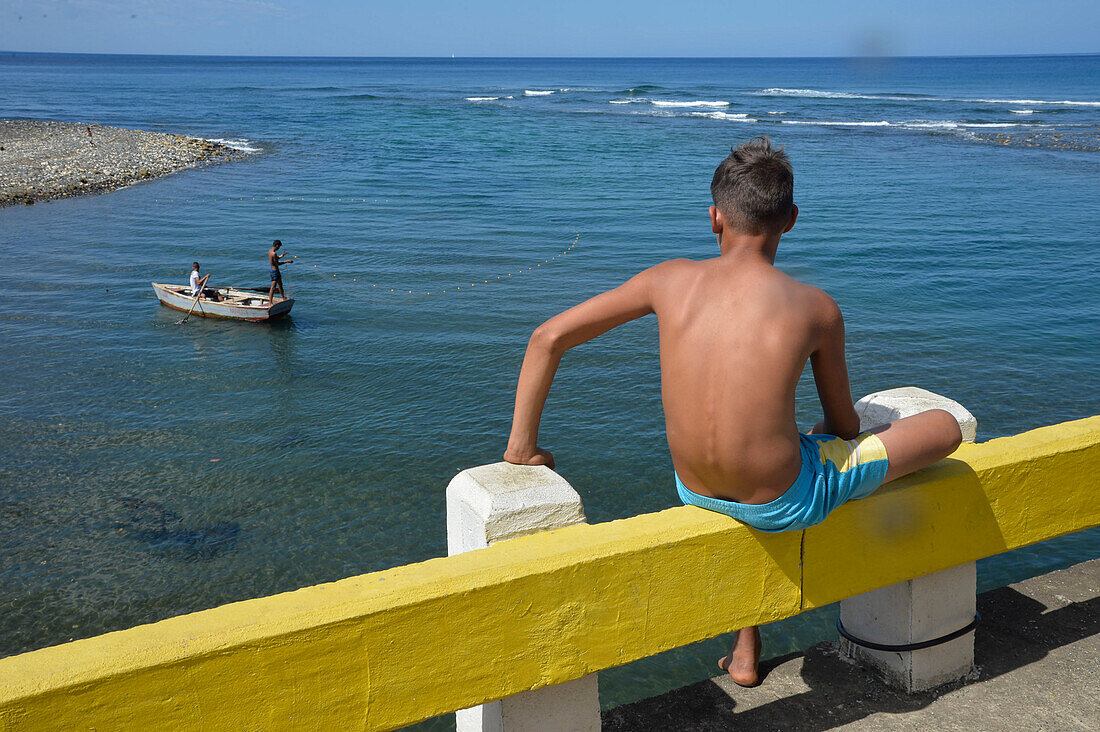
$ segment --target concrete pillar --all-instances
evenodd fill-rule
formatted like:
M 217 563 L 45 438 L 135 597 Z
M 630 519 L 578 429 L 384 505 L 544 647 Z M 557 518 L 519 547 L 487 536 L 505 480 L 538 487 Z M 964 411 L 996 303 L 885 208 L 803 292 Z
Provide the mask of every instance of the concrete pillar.
M 972 562 L 846 599 L 841 602 L 841 623 L 851 636 L 883 645 L 906 645 L 939 638 L 965 627 L 973 621 L 976 610 L 976 565 Z M 880 673 L 890 685 L 912 693 L 964 678 L 972 669 L 974 660 L 973 631 L 945 643 L 916 651 L 888 651 L 868 649 L 841 636 L 840 643 L 843 653 Z M 855 404 L 863 430 L 930 409 L 943 409 L 952 413 L 959 422 L 964 442 L 975 442 L 977 424 L 973 415 L 957 402 L 917 387 L 905 387 L 870 394 Z
M 447 487 L 447 526 L 449 555 L 486 547 L 496 542 L 586 521 L 580 497 L 568 482 L 545 466 L 518 466 L 503 462 L 469 469 L 458 474 Z M 458 732 L 517 732 L 553 729 L 565 732 L 599 732 L 600 720 L 597 673 L 580 678 L 456 712 Z

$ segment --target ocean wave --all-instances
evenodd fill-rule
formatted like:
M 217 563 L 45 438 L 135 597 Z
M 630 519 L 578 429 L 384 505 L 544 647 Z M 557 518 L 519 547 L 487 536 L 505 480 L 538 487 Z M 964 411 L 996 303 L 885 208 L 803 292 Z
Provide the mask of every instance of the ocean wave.
M 332 98 L 340 99 L 359 100 L 380 100 L 385 98 L 383 97 L 366 93 L 361 93 L 357 94 L 348 94 L 338 95 Z
M 896 93 L 892 94 L 865 94 L 807 89 L 767 88 L 752 94 L 764 96 L 785 96 L 815 98 L 879 100 L 921 102 L 925 101 L 991 104 L 1078 106 L 1100 106 L 1100 101 L 1080 100 L 1045 100 L 1023 99 L 934 97 L 925 95 Z
M 1072 100 L 1044 100 L 1022 99 L 962 99 L 947 98 L 936 100 L 941 101 L 974 102 L 982 103 L 1001 104 L 1030 105 L 1082 106 L 1095 107 L 1100 107 L 1100 101 Z
M 496 96 L 488 96 L 486 97 L 466 97 L 465 100 L 471 102 L 476 102 L 495 101 L 500 99 L 502 97 Z
M 895 123 L 890 126 L 900 126 L 913 129 L 958 129 L 961 124 L 953 121 L 911 121 L 913 122 Z
M 720 107 L 729 106 L 729 101 L 680 101 L 650 100 L 653 105 L 659 107 L 677 108 L 700 107 Z
M 261 148 L 255 146 L 252 141 L 245 138 L 205 138 L 207 141 L 217 143 L 236 150 L 247 153 L 256 153 L 261 151 Z
M 848 98 L 855 99 L 878 98 L 846 92 L 834 92 L 805 89 L 767 88 L 754 93 L 758 95 L 771 96 L 791 96 L 821 98 Z
M 1036 110 L 1026 109 L 1020 109 L 1018 110 L 1014 109 L 1010 109 L 1009 112 L 1015 114 L 1024 115 L 1028 115 L 1033 114 Z
M 543 96 L 555 94 L 555 90 L 526 90 L 525 88 L 524 93 L 525 96 Z
M 1039 125 L 1023 123 L 987 123 L 956 121 L 947 120 L 945 121 L 921 121 L 910 121 L 893 123 L 894 126 L 916 129 L 951 129 L 984 128 L 1026 127 L 1028 128 L 1039 127 Z
M 649 99 L 642 97 L 637 98 L 633 98 L 621 99 L 610 100 L 610 104 L 622 105 L 622 104 L 645 103 L 650 101 Z
M 718 111 L 712 111 L 710 112 L 692 112 L 690 116 L 700 117 L 718 120 L 751 123 L 759 122 L 759 120 L 752 118 L 747 114 L 743 113 L 730 113 Z
M 894 126 L 894 123 L 886 121 L 870 121 L 818 120 L 778 120 L 779 124 L 798 125 L 837 126 L 881 127 L 885 127 Z
M 857 127 L 888 127 L 908 129 L 929 129 L 960 130 L 972 128 L 1005 128 L 1018 127 L 1037 128 L 1041 125 L 1021 123 L 984 123 L 949 120 L 873 121 L 841 120 L 777 120 L 778 124 L 820 126 Z
M 639 93 L 644 93 L 652 91 L 659 91 L 665 88 L 659 85 L 643 84 L 637 86 L 615 92 L 618 94 L 626 94 L 631 95 Z

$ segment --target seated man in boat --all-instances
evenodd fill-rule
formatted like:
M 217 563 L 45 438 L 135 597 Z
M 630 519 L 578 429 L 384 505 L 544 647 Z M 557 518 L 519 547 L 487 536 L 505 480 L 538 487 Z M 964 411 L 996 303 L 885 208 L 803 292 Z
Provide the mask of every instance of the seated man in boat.
M 283 289 L 280 266 L 284 264 L 288 264 L 292 263 L 292 259 L 286 259 L 291 255 L 287 254 L 280 255 L 278 250 L 282 247 L 281 240 L 276 239 L 268 252 L 271 278 L 271 284 L 269 292 L 269 305 L 273 303 L 274 294 L 277 287 L 281 298 L 286 299 L 285 293 Z
M 216 290 L 204 287 L 210 276 L 209 274 L 201 278 L 199 277 L 200 265 L 198 262 L 194 262 L 190 276 L 190 287 L 192 297 L 197 296 L 202 292 L 203 297 L 210 300 L 217 301 L 221 299 Z
M 190 275 L 190 280 L 191 296 L 198 296 L 202 288 L 205 283 L 206 278 L 200 279 L 199 270 L 200 272 L 200 264 L 197 262 L 193 262 L 193 266 Z

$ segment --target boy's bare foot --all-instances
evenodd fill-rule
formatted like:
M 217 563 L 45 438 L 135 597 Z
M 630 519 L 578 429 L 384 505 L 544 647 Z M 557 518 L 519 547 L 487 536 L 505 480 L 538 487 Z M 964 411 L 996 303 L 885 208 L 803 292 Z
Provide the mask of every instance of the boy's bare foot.
M 758 627 L 753 626 L 739 631 L 734 645 L 729 654 L 718 661 L 718 665 L 721 670 L 726 671 L 734 682 L 743 687 L 751 687 L 759 684 L 758 666 L 761 649 L 761 641 Z

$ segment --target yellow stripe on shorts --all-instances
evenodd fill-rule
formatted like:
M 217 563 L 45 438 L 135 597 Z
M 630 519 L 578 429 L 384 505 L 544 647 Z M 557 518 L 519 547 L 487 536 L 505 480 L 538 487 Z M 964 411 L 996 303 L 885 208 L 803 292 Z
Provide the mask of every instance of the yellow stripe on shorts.
M 827 461 L 832 462 L 838 471 L 842 473 L 856 466 L 888 458 L 884 444 L 876 435 L 867 432 L 859 434 L 854 440 L 847 440 L 837 437 L 827 441 L 818 442 L 818 446 L 822 462 Z

